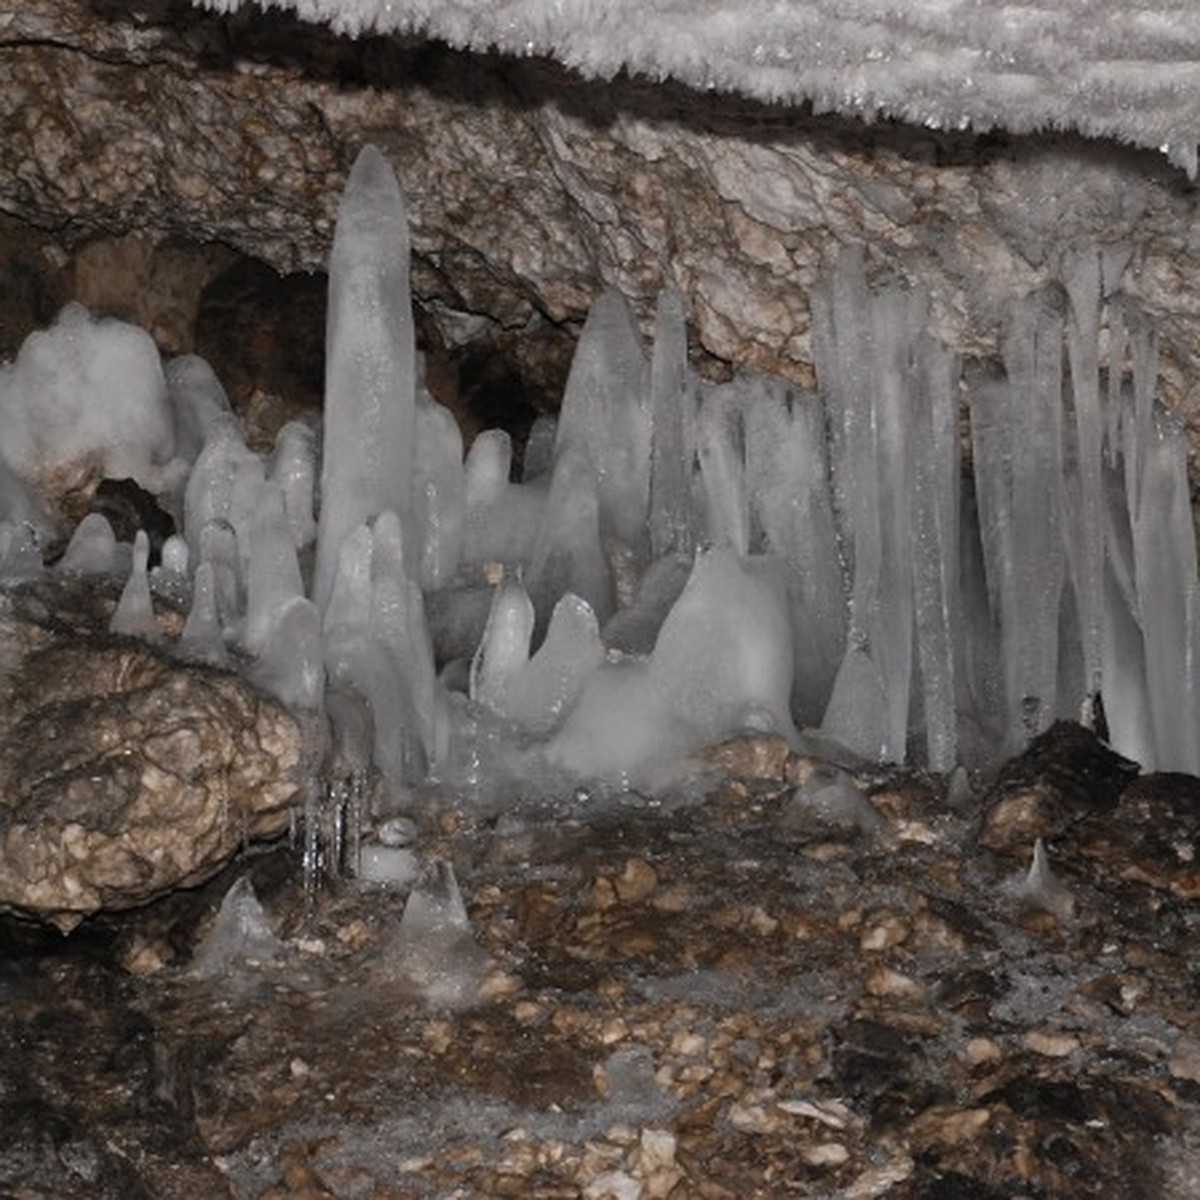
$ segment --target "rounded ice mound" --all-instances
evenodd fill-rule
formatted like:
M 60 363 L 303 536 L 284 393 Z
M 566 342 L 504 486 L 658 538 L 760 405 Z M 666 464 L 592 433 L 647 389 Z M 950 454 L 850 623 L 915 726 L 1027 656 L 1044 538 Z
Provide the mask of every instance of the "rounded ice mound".
M 46 492 L 73 488 L 92 474 L 113 478 L 132 478 L 152 490 L 158 468 L 169 461 L 174 451 L 173 423 L 160 358 L 152 338 L 144 330 L 116 319 L 94 319 L 83 306 L 72 302 L 61 311 L 54 325 L 27 338 L 12 365 L 0 368 L 0 426 L 5 430 L 0 455 L 21 478 L 41 484 Z

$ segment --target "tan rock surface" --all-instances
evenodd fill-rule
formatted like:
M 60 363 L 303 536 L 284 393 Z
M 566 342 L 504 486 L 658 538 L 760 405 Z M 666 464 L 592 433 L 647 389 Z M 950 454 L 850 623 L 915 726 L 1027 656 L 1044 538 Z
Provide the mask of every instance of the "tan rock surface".
M 5 702 L 0 711 L 0 909 L 50 920 L 66 931 L 92 912 L 132 907 L 210 876 L 249 842 L 285 832 L 302 781 L 306 754 L 302 731 L 292 717 L 231 674 L 173 662 L 140 642 L 75 631 L 51 633 L 24 620 L 6 597 L 0 634 Z

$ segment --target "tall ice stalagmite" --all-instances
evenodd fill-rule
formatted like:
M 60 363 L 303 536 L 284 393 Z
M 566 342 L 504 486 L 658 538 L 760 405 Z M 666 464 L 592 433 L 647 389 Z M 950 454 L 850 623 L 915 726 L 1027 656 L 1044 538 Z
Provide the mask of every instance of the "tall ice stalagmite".
M 366 145 L 358 155 L 341 200 L 330 262 L 326 342 L 325 428 L 316 563 L 313 596 L 320 610 L 328 607 L 341 543 L 350 531 L 388 509 L 399 515 L 406 540 L 412 545 L 411 499 L 415 424 L 415 350 L 409 282 L 409 241 L 407 207 L 392 169 L 376 146 Z

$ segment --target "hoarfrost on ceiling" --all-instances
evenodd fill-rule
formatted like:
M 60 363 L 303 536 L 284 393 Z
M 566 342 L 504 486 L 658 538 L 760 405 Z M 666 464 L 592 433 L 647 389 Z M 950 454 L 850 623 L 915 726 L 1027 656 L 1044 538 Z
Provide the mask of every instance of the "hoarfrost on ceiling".
M 1197 169 L 1197 117 L 1200 112 L 1200 25 L 1193 0 L 1150 0 L 1137 4 L 1107 0 L 1044 0 L 1036 5 L 972 0 L 811 0 L 260 0 L 349 35 L 398 32 L 442 39 L 456 46 L 518 54 L 548 54 L 588 76 L 605 78 L 623 70 L 785 103 L 811 102 L 815 109 L 871 118 L 891 117 L 940 129 L 1001 127 L 1015 133 L 1046 129 L 1071 129 L 1161 150 L 1193 177 Z M 228 11 L 243 7 L 246 0 L 198 0 L 211 8 Z

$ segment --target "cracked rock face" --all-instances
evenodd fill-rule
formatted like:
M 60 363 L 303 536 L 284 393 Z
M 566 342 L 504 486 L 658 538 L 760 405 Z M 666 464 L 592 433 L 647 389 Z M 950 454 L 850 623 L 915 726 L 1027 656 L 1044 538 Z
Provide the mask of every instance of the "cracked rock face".
M 99 909 L 126 909 L 210 876 L 251 840 L 275 836 L 287 829 L 304 762 L 303 734 L 293 718 L 231 674 L 171 662 L 144 644 L 63 628 L 58 605 L 57 633 L 26 617 L 24 599 L 5 598 L 0 631 L 0 668 L 7 700 L 0 708 L 0 909 L 46 919 L 67 930 Z
M 810 384 L 809 294 L 844 244 L 863 243 L 874 270 L 920 281 L 931 290 L 937 333 L 968 356 L 992 357 L 1012 300 L 1059 276 L 1061 258 L 1080 242 L 1111 247 L 1112 280 L 1158 322 L 1167 396 L 1187 412 L 1199 363 L 1200 313 L 1190 282 L 1198 272 L 1194 189 L 1158 155 L 1076 138 L 949 135 L 896 125 L 867 125 L 733 97 L 626 79 L 589 84 L 549 61 L 457 54 L 437 44 L 378 38 L 352 42 L 272 10 L 220 17 L 164 0 L 127 6 L 33 0 L 0 25 L 0 66 L 12 83 L 0 98 L 0 126 L 8 153 L 0 179 L 0 207 L 71 239 L 136 230 L 144 236 L 222 242 L 286 270 L 319 269 L 326 261 L 335 207 L 349 162 L 365 140 L 384 147 L 409 196 L 414 225 L 414 288 L 453 342 L 490 329 L 579 321 L 603 284 L 618 284 L 644 319 L 664 282 L 684 291 L 698 350 Z

